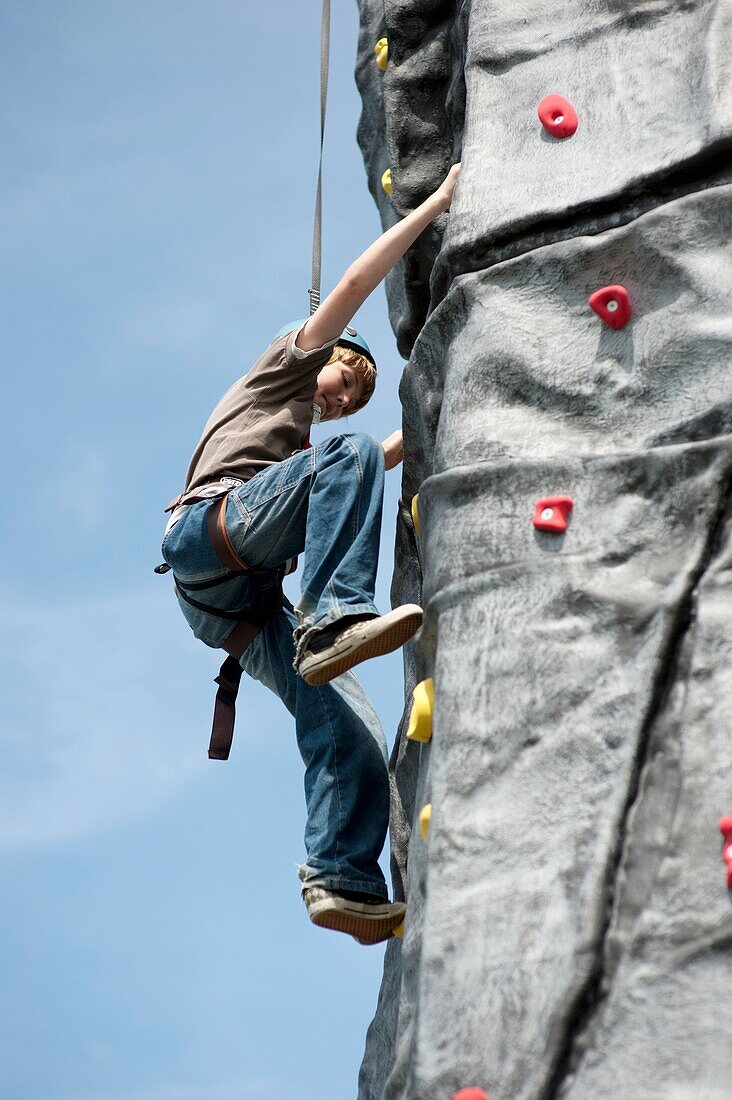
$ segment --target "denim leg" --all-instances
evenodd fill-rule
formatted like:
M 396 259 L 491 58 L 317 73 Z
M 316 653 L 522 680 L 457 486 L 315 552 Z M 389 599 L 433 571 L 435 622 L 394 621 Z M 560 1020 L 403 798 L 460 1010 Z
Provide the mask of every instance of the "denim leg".
M 230 494 L 227 509 L 227 528 L 238 554 L 254 568 L 274 568 L 290 557 L 304 552 L 302 594 L 297 609 L 301 645 L 310 629 L 320 628 L 347 615 L 376 612 L 374 597 L 384 486 L 384 458 L 380 443 L 366 434 L 340 435 L 263 471 Z
M 281 590 L 284 568 L 280 567 L 254 574 L 234 575 L 222 565 L 213 549 L 208 531 L 207 514 L 212 505 L 206 501 L 190 505 L 181 518 L 164 537 L 162 550 L 164 558 L 173 569 L 176 579 L 189 594 L 200 602 L 225 612 L 237 612 L 257 623 L 276 601 Z M 196 608 L 187 602 L 178 594 L 178 603 L 183 614 L 197 638 L 213 648 L 220 648 L 237 624 L 232 621 Z M 191 585 L 204 587 L 186 588 Z
M 316 475 L 311 489 L 301 595 L 297 610 L 299 618 L 318 626 L 363 609 L 364 596 L 373 611 L 384 488 L 384 459 L 381 445 L 370 436 L 358 434 L 337 437 L 337 448 L 329 448 L 316 459 Z
M 386 741 L 377 715 L 353 673 L 347 673 L 321 688 L 308 685 L 294 670 L 293 614 L 283 608 L 267 624 L 240 660 L 244 669 L 278 695 L 295 718 L 298 746 L 306 768 L 305 785 L 307 820 L 305 833 L 306 863 L 299 871 L 304 884 L 366 892 L 387 898 L 387 887 L 377 860 L 385 842 L 389 816 L 389 789 Z

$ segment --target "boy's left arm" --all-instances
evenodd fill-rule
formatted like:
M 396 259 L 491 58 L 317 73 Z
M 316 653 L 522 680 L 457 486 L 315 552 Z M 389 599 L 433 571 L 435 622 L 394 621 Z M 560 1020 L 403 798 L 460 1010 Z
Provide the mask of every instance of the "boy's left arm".
M 449 208 L 461 165 L 456 163 L 438 189 L 415 210 L 380 236 L 348 269 L 332 292 L 323 301 L 298 334 L 297 344 L 304 351 L 317 349 L 338 338 L 363 303 L 400 259 L 430 222 L 438 215 Z

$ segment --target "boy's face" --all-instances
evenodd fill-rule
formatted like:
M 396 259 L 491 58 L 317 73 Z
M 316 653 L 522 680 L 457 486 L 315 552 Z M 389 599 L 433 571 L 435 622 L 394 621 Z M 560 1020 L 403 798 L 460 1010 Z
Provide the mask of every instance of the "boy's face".
M 316 391 L 312 401 L 321 408 L 321 421 L 337 419 L 355 408 L 362 396 L 362 385 L 360 379 L 351 367 L 337 361 L 325 365 L 318 374 L 316 382 Z

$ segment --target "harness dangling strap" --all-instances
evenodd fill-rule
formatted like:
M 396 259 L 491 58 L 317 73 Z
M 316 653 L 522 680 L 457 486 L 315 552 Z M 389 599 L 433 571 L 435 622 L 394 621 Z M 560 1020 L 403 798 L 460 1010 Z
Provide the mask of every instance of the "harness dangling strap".
M 228 760 L 233 738 L 235 719 L 235 707 L 242 671 L 241 664 L 233 657 L 229 655 L 224 662 L 214 682 L 218 685 L 214 708 L 213 722 L 208 754 L 209 759 Z
M 191 606 L 219 618 L 238 623 L 221 646 L 230 654 L 223 663 L 215 680 L 218 688 L 215 700 L 213 723 L 208 753 L 209 759 L 228 760 L 231 748 L 235 722 L 235 708 L 242 672 L 240 658 L 266 622 L 283 604 L 290 605 L 279 588 L 262 622 L 255 623 L 242 619 L 240 613 L 214 607 L 199 601 L 188 594 L 185 589 L 197 590 L 215 586 L 243 573 L 255 573 L 264 571 L 250 569 L 237 554 L 229 538 L 225 523 L 227 495 L 215 500 L 207 510 L 206 523 L 213 550 L 221 564 L 230 571 L 228 576 L 208 582 L 187 583 L 176 580 L 175 589 L 178 596 Z
M 261 626 L 242 620 L 221 646 L 230 654 L 222 665 L 215 682 L 218 686 L 215 702 L 212 729 L 208 753 L 209 759 L 227 760 L 231 749 L 235 722 L 235 708 L 242 672 L 239 659 L 262 628 Z

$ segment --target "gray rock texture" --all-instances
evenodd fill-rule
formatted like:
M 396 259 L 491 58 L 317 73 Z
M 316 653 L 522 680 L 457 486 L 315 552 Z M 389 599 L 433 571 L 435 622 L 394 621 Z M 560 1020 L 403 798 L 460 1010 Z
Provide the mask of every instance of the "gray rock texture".
M 357 77 L 365 105 L 359 134 L 373 194 L 387 226 L 428 195 L 458 156 L 464 163 L 451 212 L 424 235 L 387 282 L 390 317 L 407 365 L 401 385 L 406 451 L 393 597 L 423 602 L 426 626 L 406 657 L 407 704 L 415 682 L 430 675 L 435 681 L 434 737 L 425 747 L 405 741 L 403 723 L 393 757 L 392 867 L 395 895 L 408 899 L 406 937 L 387 947 L 384 978 L 360 1076 L 359 1100 L 450 1100 L 456 1089 L 477 1084 L 495 1100 L 726 1100 L 732 1097 L 732 919 L 716 822 L 732 803 L 732 0 L 559 0 L 555 5 L 491 0 L 363 0 Z M 611 330 L 586 306 L 590 292 L 616 282 L 628 288 L 635 314 L 625 329 Z M 577 133 L 563 142 L 544 134 L 536 105 L 550 91 L 567 96 L 580 115 Z M 564 535 L 541 534 L 530 523 L 537 498 L 568 493 L 575 503 Z M 373 62 L 373 44 L 389 37 L 390 67 L 382 74 Z M 433 804 L 429 845 L 414 826 L 421 806 Z M 422 535 L 414 534 L 408 505 L 419 490 Z M 385 167 L 393 169 L 393 199 L 379 185 Z

